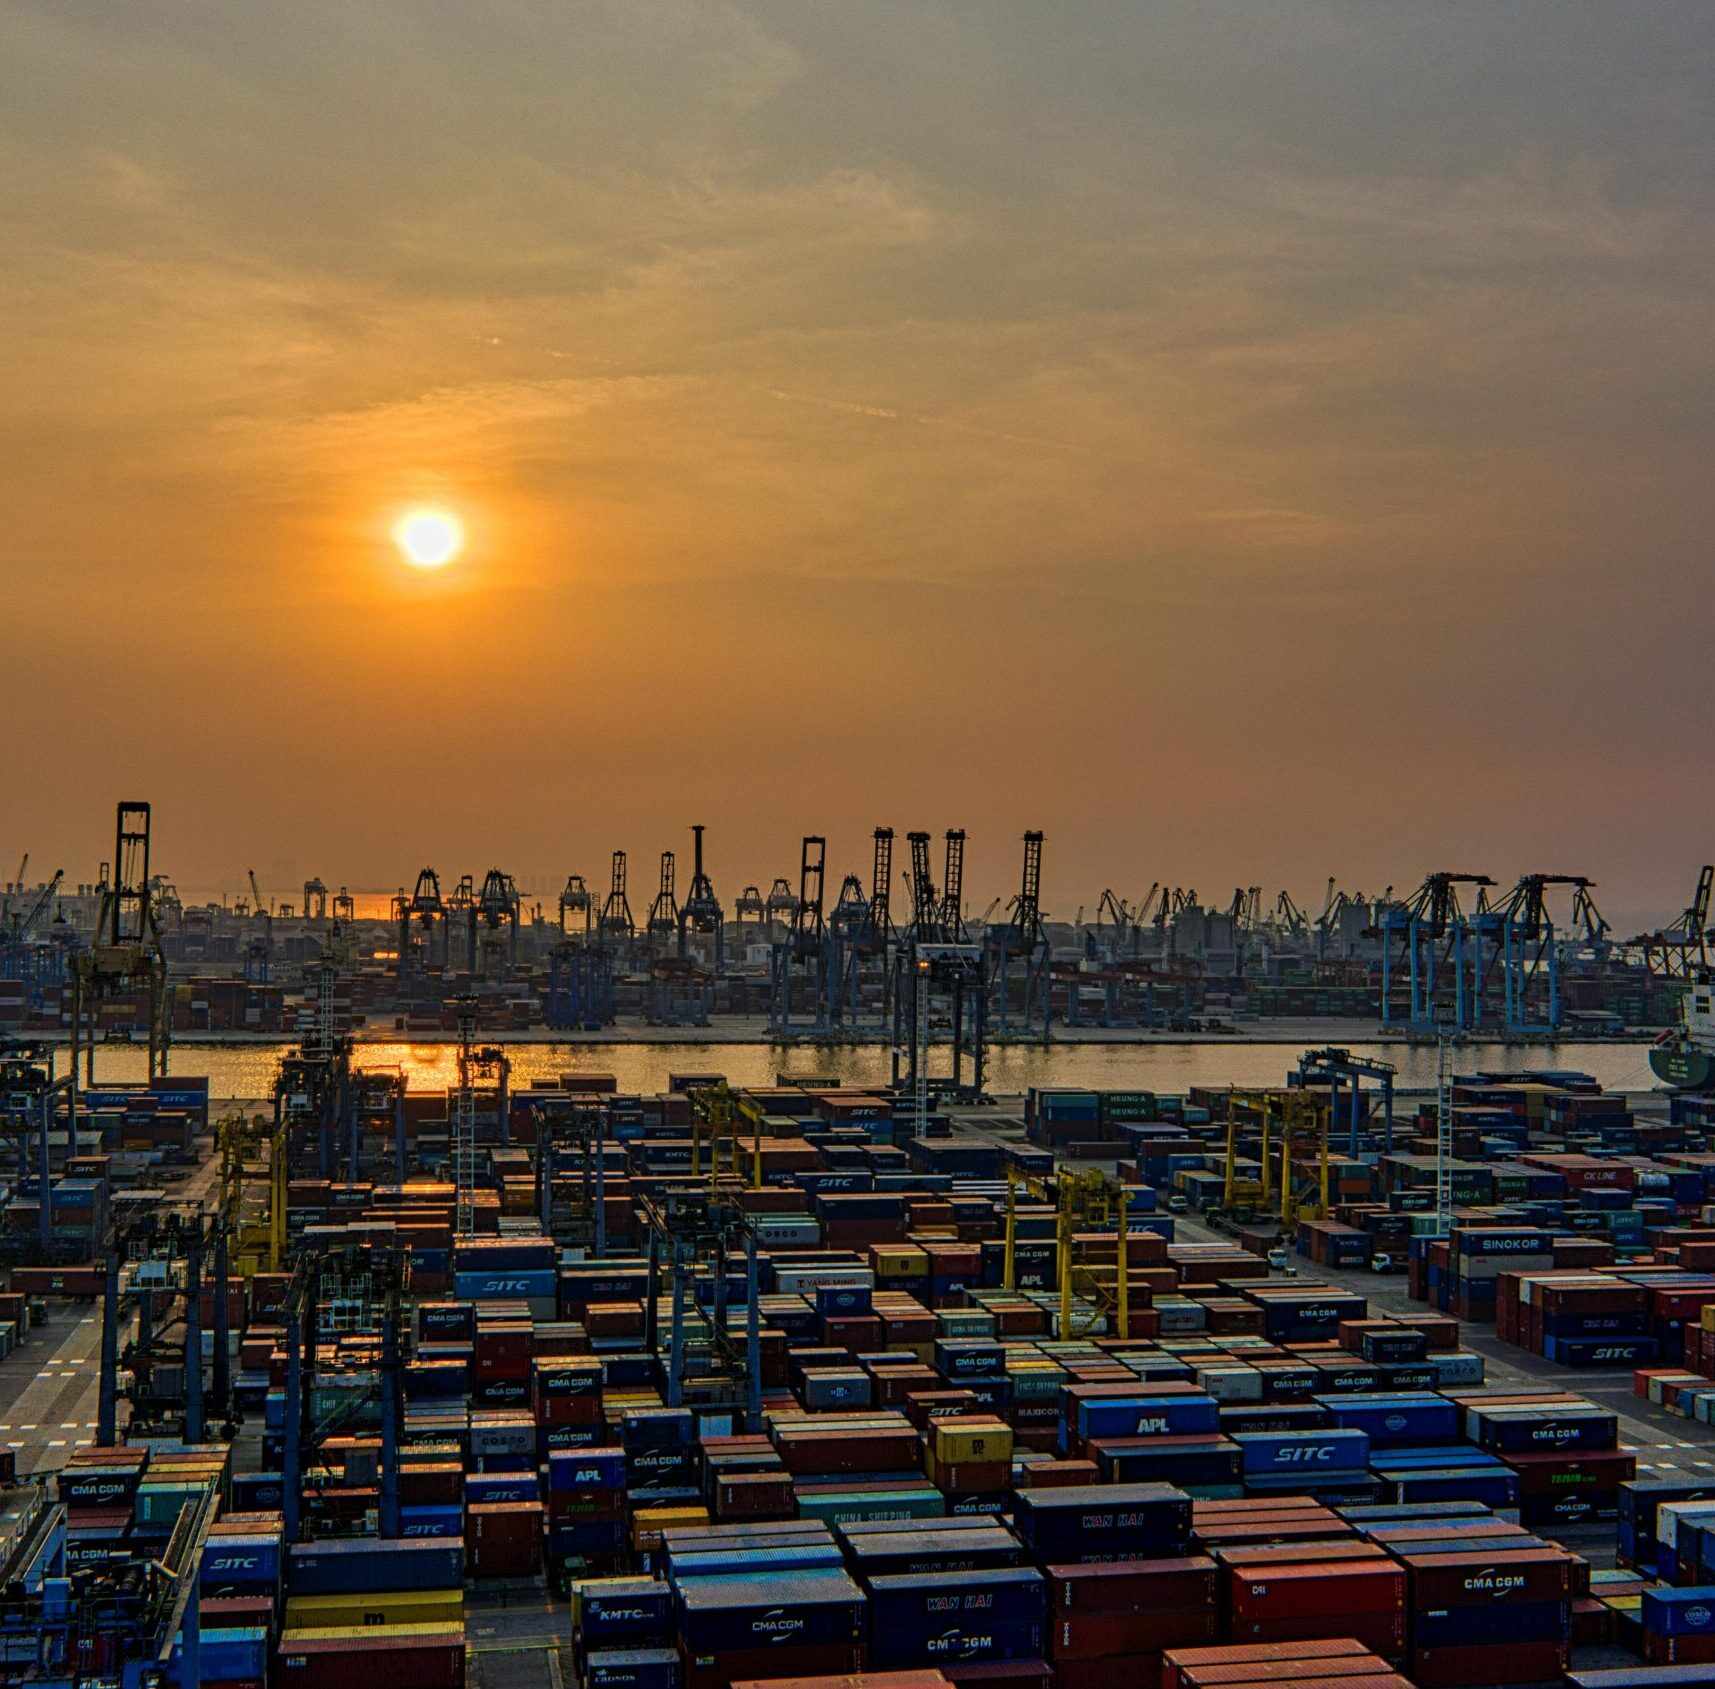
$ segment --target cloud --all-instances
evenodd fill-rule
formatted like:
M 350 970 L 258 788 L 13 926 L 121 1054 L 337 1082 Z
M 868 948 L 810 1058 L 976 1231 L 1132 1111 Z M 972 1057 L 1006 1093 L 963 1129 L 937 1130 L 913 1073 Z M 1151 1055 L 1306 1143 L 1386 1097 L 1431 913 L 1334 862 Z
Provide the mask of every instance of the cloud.
M 1514 0 L 1506 8 L 1289 0 L 1262 7 L 800 4 L 795 0 L 500 0 L 480 8 L 385 1 L 228 8 L 219 26 L 162 0 L 126 7 L 25 0 L 0 18 L 1 570 L 41 601 L 95 612 L 115 583 L 147 578 L 182 725 L 203 709 L 189 676 L 234 677 L 230 629 L 245 628 L 244 683 L 270 698 L 313 690 L 336 719 L 441 720 L 438 684 L 481 622 L 495 719 L 528 723 L 537 767 L 602 734 L 634 756 L 684 730 L 684 674 L 720 652 L 724 748 L 708 757 L 710 785 L 758 809 L 749 771 L 788 702 L 795 734 L 864 747 L 844 782 L 909 782 L 911 700 L 934 699 L 970 769 L 974 825 L 999 716 L 1018 786 L 1077 800 L 1089 858 L 1147 823 L 1216 852 L 1309 754 L 1433 767 L 1443 808 L 1476 811 L 1496 788 L 1536 795 L 1570 743 L 1602 751 L 1584 786 L 1592 811 L 1661 758 L 1661 723 L 1695 716 L 1698 655 L 1683 612 L 1706 571 L 1715 368 L 1715 111 L 1702 8 Z M 464 582 L 401 589 L 373 544 L 376 510 L 426 484 L 460 495 L 484 533 Z M 1112 793 L 1112 769 L 1171 738 L 1172 805 Z M 404 620 L 384 705 L 363 692 L 360 634 Z M 25 706 L 61 709 L 102 676 L 77 660 L 34 677 Z M 575 707 L 540 698 L 541 676 L 570 647 L 584 652 Z M 1333 813 L 1268 848 L 1312 858 L 1346 846 Z M 868 736 L 878 695 L 898 704 L 899 756 Z M 1421 818 L 1401 812 L 1365 848 L 1405 851 Z M 501 781 L 516 746 L 496 752 L 491 812 L 513 814 Z M 257 743 L 293 742 L 285 714 Z

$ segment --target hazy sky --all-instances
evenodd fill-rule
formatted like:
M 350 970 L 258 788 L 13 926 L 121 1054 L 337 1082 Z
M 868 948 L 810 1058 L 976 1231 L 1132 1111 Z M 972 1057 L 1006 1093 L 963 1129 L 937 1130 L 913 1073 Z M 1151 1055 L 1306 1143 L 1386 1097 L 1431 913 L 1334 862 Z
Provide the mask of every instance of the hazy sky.
M 0 11 L 0 683 L 13 752 L 0 803 L 0 879 L 23 849 L 80 877 L 107 855 L 116 797 L 154 800 L 161 862 L 185 886 L 300 878 L 390 887 L 422 865 L 604 881 L 611 847 L 629 847 L 637 882 L 700 819 L 721 892 L 794 868 L 801 832 L 827 833 L 834 876 L 863 859 L 871 826 L 968 827 L 976 892 L 1011 884 L 1022 829 L 1044 827 L 1052 911 L 1163 879 L 1226 895 L 1235 883 L 1406 887 L 1432 867 L 1591 872 L 1617 908 L 1678 908 L 1715 840 L 1708 655 L 1715 415 L 1715 53 L 1708 0 L 1058 0 L 10 0 Z M 462 514 L 472 549 L 432 578 L 405 569 L 387 536 L 401 508 L 427 502 Z

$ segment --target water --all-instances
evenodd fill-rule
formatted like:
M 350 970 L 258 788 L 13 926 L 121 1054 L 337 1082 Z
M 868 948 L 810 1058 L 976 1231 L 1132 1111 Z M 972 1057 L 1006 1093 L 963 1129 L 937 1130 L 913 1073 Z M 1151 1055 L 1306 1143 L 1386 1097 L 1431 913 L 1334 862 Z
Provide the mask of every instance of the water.
M 737 1086 L 772 1085 L 778 1073 L 794 1076 L 834 1075 L 855 1086 L 888 1081 L 891 1054 L 882 1046 L 733 1043 L 575 1042 L 508 1045 L 514 1086 L 571 1072 L 613 1072 L 623 1093 L 664 1091 L 672 1073 L 720 1073 Z M 996 1047 L 990 1054 L 987 1085 L 996 1095 L 1021 1093 L 1030 1086 L 1053 1085 L 1146 1089 L 1175 1095 L 1197 1085 L 1258 1087 L 1282 1084 L 1301 1047 L 1288 1043 L 1206 1040 L 1196 1042 L 1069 1044 Z M 1608 1090 L 1641 1090 L 1653 1087 L 1645 1043 L 1461 1044 L 1454 1055 L 1456 1072 L 1561 1068 L 1590 1073 Z M 275 1063 L 292 1045 L 221 1046 L 180 1043 L 171 1052 L 173 1073 L 209 1076 L 213 1097 L 259 1098 L 271 1094 Z M 368 1042 L 356 1046 L 359 1066 L 402 1069 L 413 1087 L 440 1088 L 455 1082 L 456 1045 L 448 1041 L 419 1044 Z M 1435 1046 L 1350 1042 L 1351 1053 L 1394 1063 L 1401 1088 L 1432 1088 L 1435 1082 Z M 144 1078 L 147 1059 L 142 1047 L 102 1046 L 97 1053 L 98 1082 Z M 937 1050 L 935 1071 L 942 1071 L 946 1053 Z

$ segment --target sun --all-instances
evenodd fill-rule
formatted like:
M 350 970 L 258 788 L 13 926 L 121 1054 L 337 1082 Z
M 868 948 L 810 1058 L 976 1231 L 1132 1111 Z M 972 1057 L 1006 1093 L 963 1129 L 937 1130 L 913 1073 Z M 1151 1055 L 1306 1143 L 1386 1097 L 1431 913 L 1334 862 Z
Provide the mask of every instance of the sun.
M 416 509 L 404 514 L 393 527 L 393 539 L 405 561 L 418 568 L 432 569 L 441 567 L 457 558 L 464 549 L 466 536 L 463 524 L 455 515 L 442 510 Z

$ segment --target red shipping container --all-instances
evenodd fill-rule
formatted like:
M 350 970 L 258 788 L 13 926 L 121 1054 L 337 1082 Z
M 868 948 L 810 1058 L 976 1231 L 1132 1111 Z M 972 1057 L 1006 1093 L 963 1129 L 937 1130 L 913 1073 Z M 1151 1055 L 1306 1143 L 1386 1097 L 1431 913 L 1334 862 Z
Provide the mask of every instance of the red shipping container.
M 1033 1660 L 994 1660 L 996 1661 L 950 1663 L 943 1669 L 949 1682 L 963 1689 L 1051 1689 L 1055 1682 L 1055 1673 L 1045 1662 Z
M 930 1479 L 945 1495 L 972 1495 L 1006 1491 L 1010 1486 L 1011 1467 L 1009 1461 L 991 1461 L 935 1464 Z
M 1256 1685 L 1277 1681 L 1294 1689 L 1400 1689 L 1410 1689 L 1405 1679 L 1390 1669 L 1386 1661 L 1365 1650 L 1348 1659 L 1261 1663 L 1205 1669 L 1196 1678 L 1198 1689 L 1249 1689 Z
M 777 1446 L 783 1465 L 792 1473 L 892 1472 L 918 1468 L 918 1434 L 908 1427 L 895 1431 L 869 1427 L 858 1434 L 840 1427 L 828 1432 L 802 1432 L 796 1429 L 779 1435 Z
M 863 1647 L 844 1643 L 790 1648 L 740 1650 L 703 1656 L 680 1655 L 684 1666 L 683 1689 L 727 1689 L 736 1681 L 775 1677 L 792 1678 L 850 1675 L 863 1672 Z
M 1555 1682 L 1570 1669 L 1570 1645 L 1560 1642 L 1512 1642 L 1501 1646 L 1476 1644 L 1416 1651 L 1406 1667 L 1412 1680 L 1421 1689 L 1461 1689 L 1471 1684 Z
M 1264 1675 L 1253 1670 L 1248 1678 L 1242 1673 L 1233 1676 L 1233 1667 L 1273 1666 L 1291 1662 L 1328 1661 L 1369 1656 L 1369 1651 L 1350 1637 L 1274 1643 L 1253 1643 L 1168 1652 L 1162 1661 L 1161 1689 L 1193 1689 L 1193 1685 L 1253 1681 Z
M 790 1474 L 763 1473 L 740 1473 L 720 1478 L 716 1485 L 714 1513 L 719 1520 L 791 1518 L 795 1511 L 795 1492 Z
M 1302 1542 L 1245 1547 L 1223 1547 L 1218 1550 L 1218 1557 L 1223 1567 L 1236 1572 L 1287 1564 L 1304 1565 L 1306 1550 Z M 1392 1564 L 1389 1554 L 1377 1544 L 1355 1540 L 1318 1543 L 1314 1551 L 1317 1564 L 1358 1561 L 1379 1561 Z
M 1634 1454 L 1615 1451 L 1570 1455 L 1551 1452 L 1510 1454 L 1502 1458 L 1520 1474 L 1522 1492 L 1528 1495 L 1577 1493 L 1582 1491 L 1609 1490 L 1636 1477 L 1636 1458 Z
M 1715 1663 L 1715 1636 L 1705 1635 L 1674 1636 L 1645 1632 L 1643 1642 L 1643 1657 L 1646 1664 L 1653 1666 L 1684 1665 L 1703 1665 Z
M 464 1689 L 465 1641 L 462 1626 L 431 1633 L 398 1634 L 385 1627 L 364 1635 L 293 1632 L 290 1645 L 282 1644 L 274 1659 L 274 1681 L 284 1689 L 348 1689 L 359 1680 L 366 1689 Z
M 1056 1618 L 1051 1627 L 1050 1644 L 1051 1657 L 1056 1661 L 1152 1653 L 1171 1648 L 1200 1645 L 1216 1641 L 1219 1631 L 1219 1615 L 1212 1603 L 1208 1607 L 1138 1612 L 1081 1612 Z
M 1307 1616 L 1237 1621 L 1231 1626 L 1235 1641 L 1274 1641 L 1315 1639 L 1319 1637 L 1352 1638 L 1374 1653 L 1390 1659 L 1403 1655 L 1406 1642 L 1406 1618 L 1404 1613 L 1345 1613 L 1330 1611 Z
M 823 1321 L 823 1337 L 827 1345 L 844 1349 L 853 1354 L 860 1354 L 881 1348 L 884 1343 L 881 1320 L 873 1315 L 831 1316 Z
M 1034 1488 L 1086 1486 L 1099 1482 L 1099 1470 L 1094 1461 L 1082 1460 L 1057 1460 L 1046 1462 L 1037 1462 L 1023 1467 L 1018 1487 Z M 1025 1429 L 1018 1426 L 1015 1416 L 1015 1429 Z
M 947 1679 L 938 1669 L 923 1668 L 905 1670 L 858 1673 L 840 1676 L 753 1679 L 734 1682 L 732 1689 L 787 1689 L 946 1689 Z
M 540 1502 L 492 1502 L 467 1505 L 465 1542 L 474 1577 L 529 1577 L 541 1569 L 543 1545 L 543 1508 Z
M 1051 1566 L 1047 1568 L 1050 1602 L 1056 1619 L 1071 1614 L 1146 1611 L 1179 1606 L 1213 1608 L 1217 1599 L 1218 1571 L 1214 1561 L 1203 1555 L 1178 1558 Z
M 1412 1602 L 1415 1609 L 1473 1605 L 1491 1606 L 1511 1602 L 1555 1602 L 1571 1598 L 1573 1558 L 1558 1549 L 1545 1548 L 1451 1555 L 1400 1555 L 1409 1573 Z
M 1404 1568 L 1391 1561 L 1340 1562 L 1335 1567 L 1320 1561 L 1312 1563 L 1291 1563 L 1235 1574 L 1229 1591 L 1236 1636 L 1241 1623 L 1294 1619 L 1319 1614 L 1342 1620 L 1351 1615 L 1403 1613 L 1406 1587 Z
M 465 1474 L 462 1465 L 451 1462 L 430 1464 L 401 1464 L 399 1478 L 401 1504 L 410 1506 L 429 1505 L 457 1505 L 463 1503 Z

